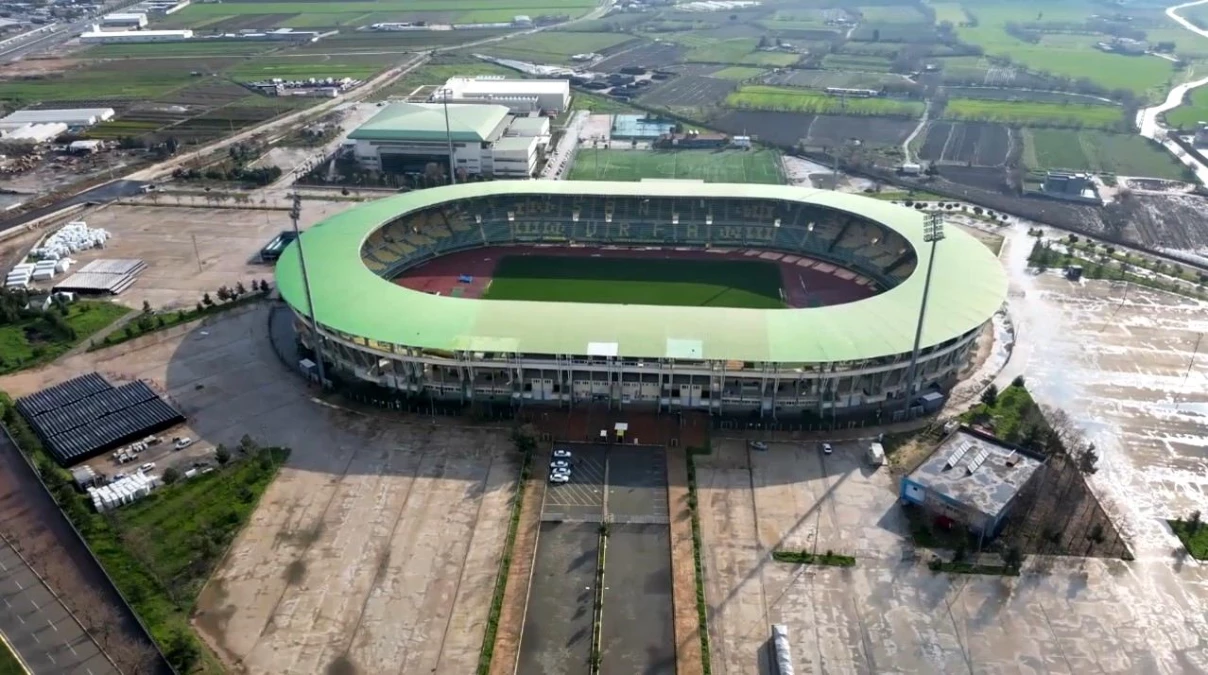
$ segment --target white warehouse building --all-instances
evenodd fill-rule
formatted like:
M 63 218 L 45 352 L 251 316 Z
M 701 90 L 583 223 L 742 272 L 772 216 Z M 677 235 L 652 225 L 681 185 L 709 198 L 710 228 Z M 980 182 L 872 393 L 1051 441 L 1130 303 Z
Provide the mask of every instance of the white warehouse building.
M 89 127 L 112 118 L 115 114 L 115 110 L 111 108 L 80 108 L 76 109 L 50 109 L 22 110 L 14 112 L 0 119 L 0 131 L 9 131 L 29 125 L 48 124 L 62 124 L 72 128 Z
M 429 99 L 435 103 L 446 99 L 450 102 L 465 103 L 487 103 L 507 106 L 511 112 L 518 114 L 537 112 L 561 113 L 569 107 L 571 97 L 569 81 L 564 79 L 508 79 L 496 76 L 481 76 L 477 77 L 452 77 Z
M 148 25 L 147 14 L 140 12 L 119 12 L 104 15 L 101 20 L 101 26 L 103 27 L 140 29 Z
M 446 129 L 445 104 L 399 102 L 389 105 L 349 135 L 358 164 L 366 169 L 396 174 L 423 173 L 431 162 L 447 168 L 449 164 L 449 144 L 451 138 L 455 168 L 469 175 L 478 174 L 517 178 L 531 177 L 536 172 L 541 149 L 548 133 L 548 125 L 518 124 L 505 105 L 448 104 L 448 125 Z
M 185 41 L 193 38 L 193 31 L 188 29 L 176 30 L 143 30 L 121 31 L 101 31 L 98 26 L 93 25 L 90 30 L 79 35 L 80 43 L 93 44 L 137 43 Z

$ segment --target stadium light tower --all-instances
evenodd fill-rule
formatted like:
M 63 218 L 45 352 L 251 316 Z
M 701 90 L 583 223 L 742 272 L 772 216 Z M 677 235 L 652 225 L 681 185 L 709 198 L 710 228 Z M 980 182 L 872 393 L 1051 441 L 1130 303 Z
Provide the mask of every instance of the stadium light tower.
M 299 223 L 301 212 L 302 200 L 295 183 L 291 207 L 289 214 L 291 219 L 295 236 L 295 243 L 298 251 L 299 263 L 307 305 L 309 309 L 313 347 L 315 352 L 318 375 L 321 389 L 326 387 L 325 369 L 321 341 L 317 319 L 317 312 L 313 300 L 307 272 Z
M 443 107 L 444 119 L 446 130 L 446 137 L 448 149 L 448 156 L 450 176 L 450 185 L 456 185 L 455 168 L 454 147 L 451 133 L 451 129 L 448 106 L 448 100 L 452 92 L 448 87 L 440 89 L 440 93 Z
M 907 378 L 907 388 L 904 407 L 908 409 L 915 394 L 917 364 L 930 286 L 936 248 L 937 243 L 944 239 L 944 229 L 943 214 L 939 212 L 928 213 L 925 218 L 923 228 L 923 241 L 930 244 L 927 266 L 921 302 Z

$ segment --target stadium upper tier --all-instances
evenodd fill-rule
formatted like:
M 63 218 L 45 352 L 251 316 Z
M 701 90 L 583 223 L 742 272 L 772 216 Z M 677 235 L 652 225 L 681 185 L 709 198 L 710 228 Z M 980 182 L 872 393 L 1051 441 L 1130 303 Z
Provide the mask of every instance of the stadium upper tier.
M 538 354 L 604 354 L 637 358 L 676 358 L 793 363 L 853 361 L 910 353 L 925 276 L 916 261 L 925 260 L 921 213 L 880 201 L 828 191 L 779 186 L 666 182 L 625 182 L 518 181 L 475 183 L 412 192 L 350 209 L 314 226 L 301 236 L 319 324 L 356 342 L 390 351 L 390 345 L 457 351 Z M 513 243 L 592 244 L 759 248 L 802 254 L 853 269 L 875 281 L 883 291 L 871 298 L 837 306 L 771 310 L 475 300 L 431 295 L 398 286 L 388 281 L 406 268 L 433 257 L 464 248 Z M 976 238 L 951 227 L 937 250 L 922 347 L 942 344 L 981 326 L 1005 300 L 1006 278 L 996 258 Z M 277 264 L 277 280 L 284 299 L 301 314 L 309 315 L 296 251 L 290 247 Z

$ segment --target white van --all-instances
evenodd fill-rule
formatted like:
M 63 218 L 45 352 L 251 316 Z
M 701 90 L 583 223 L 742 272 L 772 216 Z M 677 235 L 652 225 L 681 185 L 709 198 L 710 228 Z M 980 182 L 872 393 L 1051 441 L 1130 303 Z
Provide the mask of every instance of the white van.
M 885 455 L 883 445 L 878 442 L 874 442 L 869 445 L 866 457 L 868 462 L 872 465 L 878 467 L 883 465 L 885 460 Z

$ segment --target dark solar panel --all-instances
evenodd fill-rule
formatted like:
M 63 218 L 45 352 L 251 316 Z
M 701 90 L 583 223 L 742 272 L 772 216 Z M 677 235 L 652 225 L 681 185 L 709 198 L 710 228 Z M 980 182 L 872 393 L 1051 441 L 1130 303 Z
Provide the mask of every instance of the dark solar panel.
M 86 459 L 118 446 L 135 441 L 184 421 L 181 414 L 157 395 L 145 382 L 137 381 L 114 388 L 97 373 L 74 379 L 20 400 L 17 406 L 56 460 L 64 466 Z

